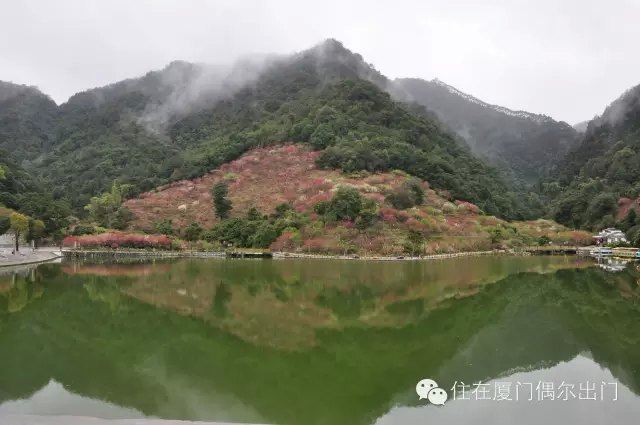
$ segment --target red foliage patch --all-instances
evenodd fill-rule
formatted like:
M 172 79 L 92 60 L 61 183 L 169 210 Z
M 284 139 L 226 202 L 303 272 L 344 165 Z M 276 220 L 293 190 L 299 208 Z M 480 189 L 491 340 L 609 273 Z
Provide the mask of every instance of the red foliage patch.
M 160 187 L 156 190 L 142 194 L 137 198 L 126 201 L 125 206 L 131 210 L 135 217 L 132 227 L 149 231 L 154 228 L 154 223 L 167 218 L 172 219 L 174 227 L 181 228 L 195 221 L 206 227 L 210 227 L 218 221 L 215 216 L 210 191 L 214 184 L 222 180 L 229 182 L 229 197 L 233 204 L 232 216 L 243 216 L 249 208 L 254 207 L 265 213 L 270 213 L 279 204 L 285 202 L 295 205 L 299 200 L 306 205 L 299 210 L 310 210 L 308 200 L 322 191 L 329 191 L 332 187 L 332 182 L 325 177 L 340 174 L 334 171 L 320 170 L 315 167 L 315 161 L 320 153 L 309 151 L 302 145 L 282 145 L 275 147 L 254 149 L 241 157 L 196 179 L 179 181 Z
M 169 249 L 171 246 L 171 239 L 165 235 L 148 235 L 131 233 L 117 232 L 109 232 L 96 235 L 70 236 L 66 237 L 63 241 L 63 246 L 70 247 L 92 248 L 99 247 L 104 247 L 116 249 L 120 247 L 137 248 L 146 248 Z
M 288 232 L 284 232 L 271 244 L 270 249 L 274 251 L 293 251 L 297 246 L 295 239 L 294 241 L 295 234 L 294 232 L 290 232 L 286 231 Z
M 327 252 L 329 247 L 326 239 L 321 237 L 313 238 L 308 239 L 303 242 L 303 250 L 311 252 Z
M 388 207 L 384 207 L 379 210 L 380 217 L 384 222 L 391 223 L 395 223 L 399 221 L 404 221 L 408 218 L 408 214 L 405 213 L 394 208 Z
M 475 214 L 479 214 L 480 212 L 480 208 L 474 204 L 469 202 L 456 200 L 455 204 L 459 206 L 462 206 L 465 211 Z
M 414 218 L 409 218 L 406 222 L 407 227 L 412 230 L 420 232 L 427 230 L 427 226 L 418 220 Z
M 616 214 L 616 220 L 620 220 L 624 219 L 632 208 L 636 211 L 636 213 L 640 212 L 640 198 L 635 200 L 628 198 L 623 198 L 618 199 L 618 208 Z

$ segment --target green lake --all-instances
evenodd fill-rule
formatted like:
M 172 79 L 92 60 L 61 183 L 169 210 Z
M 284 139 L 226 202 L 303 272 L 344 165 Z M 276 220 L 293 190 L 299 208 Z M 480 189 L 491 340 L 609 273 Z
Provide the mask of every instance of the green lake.
M 488 256 L 428 261 L 250 260 L 188 259 L 120 264 L 66 262 L 21 269 L 0 269 L 0 424 L 4 415 L 72 415 L 112 419 L 147 418 L 278 424 L 452 424 L 637 423 L 640 412 L 640 272 L 634 262 L 614 273 L 585 258 Z M 443 407 L 419 399 L 415 386 L 423 377 L 435 380 L 450 395 Z M 572 385 L 575 397 L 564 399 L 560 389 Z M 511 399 L 500 399 L 496 392 L 508 388 Z

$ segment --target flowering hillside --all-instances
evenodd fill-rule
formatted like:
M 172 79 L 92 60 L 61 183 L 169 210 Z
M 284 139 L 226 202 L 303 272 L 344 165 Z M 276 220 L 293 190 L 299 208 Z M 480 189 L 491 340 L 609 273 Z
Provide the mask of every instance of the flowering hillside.
M 167 249 L 171 249 L 171 239 L 165 235 L 149 235 L 119 232 L 108 232 L 95 235 L 73 236 L 66 237 L 63 241 L 63 246 L 67 247 L 90 248 L 113 248 L 113 249 L 126 247 L 127 248 L 146 248 Z
M 219 222 L 214 213 L 211 189 L 218 182 L 225 181 L 228 185 L 229 198 L 232 203 L 231 217 L 244 217 L 252 206 L 264 214 L 271 214 L 278 205 L 286 203 L 308 218 L 305 225 L 297 229 L 285 229 L 270 247 L 274 250 L 319 253 L 349 253 L 399 255 L 409 252 L 423 254 L 482 250 L 519 245 L 537 244 L 542 236 L 556 242 L 581 243 L 588 240 L 588 235 L 582 232 L 570 233 L 563 227 L 551 222 L 543 221 L 510 223 L 492 216 L 483 215 L 479 208 L 471 203 L 447 198 L 449 194 L 431 189 L 427 182 L 419 182 L 423 196 L 422 203 L 405 208 L 392 205 L 390 195 L 398 191 L 413 179 L 403 172 L 345 174 L 339 171 L 318 168 L 315 161 L 319 154 L 299 145 L 286 144 L 255 149 L 241 157 L 199 178 L 176 182 L 142 194 L 137 198 L 126 201 L 125 205 L 134 215 L 132 229 L 154 233 L 155 224 L 169 219 L 175 229 L 182 229 L 195 222 L 207 230 Z M 316 205 L 330 201 L 339 187 L 351 187 L 357 189 L 361 196 L 374 202 L 377 217 L 374 225 L 360 230 L 353 221 L 346 219 L 328 222 L 317 215 Z

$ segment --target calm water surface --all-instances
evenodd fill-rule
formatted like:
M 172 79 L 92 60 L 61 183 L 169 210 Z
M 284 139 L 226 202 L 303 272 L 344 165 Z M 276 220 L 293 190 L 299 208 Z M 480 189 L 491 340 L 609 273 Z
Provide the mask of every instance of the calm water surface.
M 153 418 L 287 424 L 445 424 L 638 423 L 640 409 L 640 273 L 634 263 L 613 274 L 587 260 L 574 257 L 481 257 L 422 262 L 373 262 L 313 260 L 184 260 L 128 264 L 61 263 L 16 271 L 0 270 L 0 416 L 10 414 L 67 415 L 107 418 Z M 414 387 L 421 378 L 432 378 L 450 394 L 445 406 L 437 406 L 418 399 Z M 511 400 L 496 400 L 499 387 L 504 397 L 507 386 Z M 573 385 L 574 398 L 559 390 Z

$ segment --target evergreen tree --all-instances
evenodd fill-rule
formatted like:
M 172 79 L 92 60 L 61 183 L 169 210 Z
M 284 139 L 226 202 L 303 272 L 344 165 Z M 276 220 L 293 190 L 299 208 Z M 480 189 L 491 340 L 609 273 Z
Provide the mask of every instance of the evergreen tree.
M 185 228 L 184 233 L 184 239 L 188 241 L 196 241 L 201 238 L 200 237 L 203 231 L 202 227 L 197 223 L 196 222 L 192 222 Z
M 229 214 L 232 208 L 232 202 L 227 198 L 228 194 L 228 185 L 224 182 L 218 182 L 213 186 L 212 191 L 211 190 L 216 216 L 221 219 L 225 219 L 229 217 Z
M 631 207 L 625 219 L 625 230 L 627 230 L 631 228 L 637 224 L 637 214 L 634 208 L 632 207 Z

